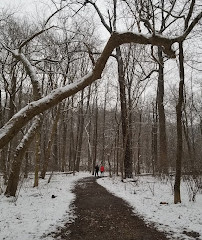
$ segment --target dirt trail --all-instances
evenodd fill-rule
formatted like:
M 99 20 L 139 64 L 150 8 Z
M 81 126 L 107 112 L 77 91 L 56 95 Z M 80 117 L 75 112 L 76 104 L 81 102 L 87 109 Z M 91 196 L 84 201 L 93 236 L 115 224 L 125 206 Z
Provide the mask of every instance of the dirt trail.
M 70 224 L 68 223 L 57 233 L 55 233 L 55 239 L 80 240 L 165 240 L 167 239 L 164 233 L 161 233 L 151 226 L 147 226 L 142 219 L 134 215 L 130 206 L 127 205 L 123 200 L 119 198 L 114 196 L 110 193 L 104 188 L 97 183 L 94 177 L 88 177 L 90 178 L 85 178 L 79 181 L 74 190 L 75 195 L 76 193 L 76 198 L 73 204 L 75 208 L 75 214 L 77 217 L 74 222 Z

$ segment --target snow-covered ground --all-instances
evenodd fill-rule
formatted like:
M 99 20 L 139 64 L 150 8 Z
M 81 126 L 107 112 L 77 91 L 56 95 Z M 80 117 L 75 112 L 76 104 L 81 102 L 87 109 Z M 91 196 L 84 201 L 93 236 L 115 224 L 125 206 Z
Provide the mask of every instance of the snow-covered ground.
M 138 182 L 131 182 L 131 180 L 125 180 L 123 183 L 120 178 L 100 178 L 97 182 L 115 195 L 123 199 L 130 204 L 134 208 L 134 212 L 137 213 L 145 219 L 149 223 L 154 223 L 157 228 L 161 230 L 165 231 L 169 233 L 172 239 L 198 239 L 202 240 L 202 193 L 197 193 L 195 202 L 189 201 L 189 186 L 194 187 L 193 181 L 191 185 L 190 185 L 182 181 L 181 192 L 182 204 L 174 204 L 173 189 L 173 181 L 166 179 L 160 181 L 156 179 L 151 176 L 141 176 L 136 179 Z M 162 202 L 166 203 L 168 204 L 159 204 Z M 200 233 L 200 237 L 198 236 Z M 192 235 L 192 237 L 188 236 Z
M 33 178 L 24 181 L 21 186 L 17 200 L 5 197 L 2 193 L 0 196 L 0 240 L 37 240 L 49 233 L 64 225 L 64 223 L 74 221 L 74 210 L 70 205 L 75 197 L 71 191 L 78 179 L 91 176 L 89 173 L 77 173 L 76 176 L 57 174 L 53 175 L 51 182 L 47 185 L 47 180 L 40 179 L 39 188 L 33 188 Z M 122 183 L 120 178 L 115 177 L 111 178 L 106 177 L 98 179 L 98 183 L 114 194 L 126 200 L 130 205 L 134 207 L 134 212 L 139 214 L 149 223 L 154 223 L 156 227 L 171 234 L 171 239 L 176 239 L 178 236 L 180 240 L 185 239 L 202 239 L 202 194 L 197 193 L 196 202 L 190 202 L 187 191 L 187 187 L 183 182 L 182 187 L 182 203 L 177 205 L 173 203 L 173 182 L 165 180 L 160 182 L 160 181 L 150 176 L 142 176 L 137 178 L 137 182 L 126 181 Z M 196 232 L 200 234 L 200 238 L 196 236 L 189 238 L 183 231 L 188 234 Z M 51 240 L 51 235 L 42 239 Z M 165 202 L 169 204 L 160 204 L 160 202 Z M 58 196 L 52 199 L 52 195 Z
M 47 179 L 44 180 L 40 179 L 39 187 L 33 189 L 33 179 L 24 180 L 20 190 L 16 201 L 12 198 L 7 198 L 2 194 L 0 197 L 0 240 L 39 240 L 43 234 L 47 234 L 56 230 L 57 227 L 63 226 L 65 222 L 74 220 L 73 209 L 70 209 L 70 205 L 74 198 L 75 197 L 71 190 L 77 180 L 83 177 L 89 176 L 89 173 L 79 173 L 74 176 L 72 175 L 53 175 L 51 182 L 47 185 Z M 52 194 L 56 196 L 56 198 L 52 198 Z M 47 237 L 44 239 L 52 239 L 51 237 Z

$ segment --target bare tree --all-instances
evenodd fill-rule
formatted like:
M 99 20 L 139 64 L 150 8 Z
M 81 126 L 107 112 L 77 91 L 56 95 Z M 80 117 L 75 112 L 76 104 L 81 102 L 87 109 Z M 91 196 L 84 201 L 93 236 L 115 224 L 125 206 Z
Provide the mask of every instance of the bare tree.
M 168 37 L 160 35 L 155 32 L 147 34 L 135 33 L 128 31 L 122 33 L 114 32 L 112 31 L 110 36 L 99 58 L 95 62 L 94 66 L 92 66 L 92 70 L 86 75 L 82 77 L 76 76 L 78 80 L 66 84 L 66 85 L 53 90 L 42 98 L 40 92 L 40 87 L 38 84 L 41 76 L 36 75 L 37 69 L 34 65 L 31 56 L 24 50 L 28 43 L 31 44 L 32 40 L 36 39 L 41 34 L 45 33 L 48 29 L 43 29 L 30 36 L 22 43 L 16 49 L 6 46 L 5 42 L 1 42 L 2 46 L 19 61 L 21 62 L 30 78 L 33 88 L 34 101 L 28 103 L 6 123 L 4 125 L 0 130 L 0 146 L 1 148 L 10 142 L 17 133 L 34 117 L 56 105 L 63 100 L 74 95 L 76 93 L 80 91 L 98 79 L 100 79 L 106 64 L 111 55 L 113 55 L 113 51 L 120 47 L 123 44 L 127 44 L 132 43 L 145 45 L 160 46 L 162 47 L 163 53 L 170 57 L 175 57 L 175 53 L 172 48 L 174 43 L 180 43 L 184 41 L 201 18 L 202 16 L 201 11 L 188 26 L 180 36 Z M 114 3 L 116 7 L 115 1 Z M 36 153 L 38 153 L 37 149 Z
M 174 189 L 174 203 L 178 203 L 181 202 L 180 185 L 181 177 L 182 149 L 182 110 L 184 99 L 184 83 L 185 79 L 184 64 L 184 59 L 183 40 L 185 39 L 183 39 L 179 41 L 179 73 L 180 77 L 179 88 L 178 102 L 176 107 L 177 123 L 177 148 L 176 169 L 176 173 Z M 202 15 L 202 13 L 201 13 L 190 23 L 194 8 L 195 4 L 195 0 L 192 0 L 190 4 L 189 10 L 184 23 L 184 32 L 191 30 L 193 26 L 194 25 L 201 19 Z

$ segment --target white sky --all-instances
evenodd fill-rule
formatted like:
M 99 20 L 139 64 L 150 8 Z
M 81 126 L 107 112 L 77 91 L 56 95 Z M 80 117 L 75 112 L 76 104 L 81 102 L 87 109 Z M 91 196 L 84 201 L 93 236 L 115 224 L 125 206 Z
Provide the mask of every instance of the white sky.
M 0 0 L 0 10 L 2 9 L 13 13 L 21 18 L 28 18 L 33 21 L 34 20 L 38 20 L 40 15 L 40 19 L 49 16 L 50 11 L 50 6 L 52 5 L 50 0 Z
M 35 12 L 36 10 L 37 5 L 41 3 L 40 2 L 39 0 L 1 0 L 0 3 L 0 8 L 8 9 L 9 10 L 13 12 L 17 12 L 19 14 L 26 15 L 26 13 Z

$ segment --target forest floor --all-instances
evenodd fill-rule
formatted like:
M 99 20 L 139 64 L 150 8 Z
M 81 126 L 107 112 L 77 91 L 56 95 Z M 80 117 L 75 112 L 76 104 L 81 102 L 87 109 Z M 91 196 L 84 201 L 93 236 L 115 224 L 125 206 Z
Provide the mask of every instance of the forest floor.
M 76 218 L 74 222 L 70 223 L 66 223 L 64 227 L 60 228 L 58 232 L 49 234 L 56 239 L 73 240 L 109 240 L 164 240 L 168 239 L 164 233 L 158 231 L 151 225 L 146 224 L 141 218 L 135 215 L 132 209 L 125 201 L 120 198 L 116 197 L 110 193 L 103 187 L 97 183 L 95 177 L 87 177 L 78 181 L 73 191 L 76 195 L 76 198 L 72 205 Z

